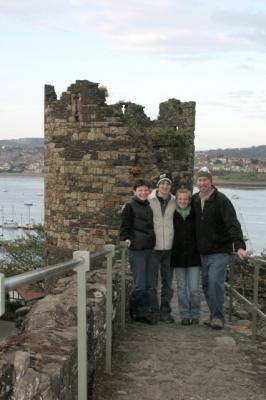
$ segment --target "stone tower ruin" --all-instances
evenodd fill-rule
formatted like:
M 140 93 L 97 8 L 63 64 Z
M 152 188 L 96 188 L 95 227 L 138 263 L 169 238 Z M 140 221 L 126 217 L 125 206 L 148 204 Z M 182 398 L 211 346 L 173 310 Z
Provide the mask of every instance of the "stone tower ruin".
M 74 250 L 99 250 L 105 244 L 118 242 L 118 231 L 122 207 L 131 194 L 132 183 L 136 177 L 142 177 L 154 183 L 159 173 L 167 171 L 172 173 L 175 189 L 182 185 L 191 187 L 193 170 L 194 152 L 195 102 L 181 102 L 173 98 L 160 104 L 158 120 L 151 120 L 145 115 L 143 106 L 128 102 L 122 102 L 112 105 L 107 105 L 106 100 L 107 90 L 98 84 L 83 80 L 78 80 L 67 89 L 58 100 L 53 86 L 45 84 L 45 229 L 47 236 L 47 260 L 50 264 L 70 257 Z

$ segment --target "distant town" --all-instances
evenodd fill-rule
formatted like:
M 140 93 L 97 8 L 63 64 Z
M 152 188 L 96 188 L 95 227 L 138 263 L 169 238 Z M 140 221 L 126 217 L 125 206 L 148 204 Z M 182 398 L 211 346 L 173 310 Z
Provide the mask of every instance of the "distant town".
M 266 145 L 244 148 L 224 149 L 200 151 L 195 151 L 195 170 L 204 165 L 208 165 L 217 177 L 236 174 L 249 176 L 253 175 L 265 177 L 266 171 Z M 0 140 L 0 173 L 13 173 L 36 174 L 42 174 L 44 171 L 44 142 L 42 138 L 23 138 L 25 139 Z
M 0 173 L 13 173 L 36 174 L 42 174 L 44 171 L 44 148 L 43 139 L 35 138 L 26 138 L 28 139 L 6 140 L 0 140 Z
M 204 151 L 199 151 L 195 153 L 195 160 L 194 164 L 196 169 L 204 165 L 208 165 L 213 172 L 213 174 L 219 176 L 235 173 L 242 174 L 257 174 L 259 173 L 266 174 L 266 154 L 258 152 L 257 154 L 253 151 L 250 155 L 246 149 L 245 153 L 239 149 L 239 154 L 237 154 L 237 149 L 233 149 L 236 151 L 230 151 L 224 150 L 216 151 L 212 150 Z M 266 153 L 266 146 L 258 146 L 259 148 L 264 147 Z

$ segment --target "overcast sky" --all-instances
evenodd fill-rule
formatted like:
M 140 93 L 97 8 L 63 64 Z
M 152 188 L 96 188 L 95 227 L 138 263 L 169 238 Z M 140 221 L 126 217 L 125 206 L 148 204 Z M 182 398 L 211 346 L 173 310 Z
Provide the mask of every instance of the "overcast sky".
M 109 94 L 108 103 L 124 100 L 129 100 L 143 105 L 147 114 L 152 118 L 157 118 L 159 103 L 170 98 L 176 98 L 182 101 L 196 101 L 196 124 L 195 139 L 196 149 L 243 147 L 266 144 L 266 0 L 260 0 L 152 0 L 41 0 L 0 0 L 0 49 L 1 53 L 0 128 L 0 138 L 43 137 L 43 84 L 53 84 L 58 95 L 77 79 L 87 79 L 108 87 Z

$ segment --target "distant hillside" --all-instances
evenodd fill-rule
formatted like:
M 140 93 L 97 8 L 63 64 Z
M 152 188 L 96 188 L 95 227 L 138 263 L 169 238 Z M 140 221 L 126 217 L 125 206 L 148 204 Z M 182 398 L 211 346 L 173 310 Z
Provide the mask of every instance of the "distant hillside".
M 266 159 L 266 145 L 261 145 L 259 146 L 255 146 L 244 148 L 236 148 L 216 149 L 212 149 L 201 151 L 196 151 L 196 155 L 203 153 L 211 157 L 236 157 L 240 158 L 244 157 L 258 159 Z M 20 148 L 26 150 L 26 151 L 31 149 L 38 148 L 43 151 L 44 147 L 44 142 L 43 138 L 22 138 L 20 139 L 0 140 L 0 149 L 2 146 L 6 146 L 10 148 Z
M 211 157 L 240 157 L 238 158 L 244 157 L 256 159 L 266 159 L 266 145 L 261 145 L 259 146 L 255 146 L 244 148 L 235 148 L 219 149 L 211 150 L 213 149 L 202 151 L 196 151 L 196 155 L 197 154 L 203 153 Z
M 39 174 L 43 172 L 44 164 L 44 142 L 42 138 L 23 138 L 21 139 L 0 140 L 0 173 L 22 173 Z
M 20 139 L 0 140 L 0 147 L 5 146 L 9 147 L 10 148 L 21 148 L 25 150 L 30 149 L 37 148 L 42 149 L 44 146 L 44 142 L 43 138 L 20 138 Z

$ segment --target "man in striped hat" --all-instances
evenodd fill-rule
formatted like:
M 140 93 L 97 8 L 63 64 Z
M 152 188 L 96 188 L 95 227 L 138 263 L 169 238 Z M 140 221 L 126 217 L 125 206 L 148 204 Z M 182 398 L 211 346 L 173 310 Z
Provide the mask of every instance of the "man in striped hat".
M 198 250 L 201 256 L 202 270 L 202 285 L 205 296 L 210 312 L 210 319 L 204 323 L 214 329 L 222 329 L 224 326 L 224 284 L 226 276 L 226 269 L 229 262 L 230 255 L 234 249 L 241 260 L 247 257 L 245 242 L 243 238 L 243 234 L 232 203 L 224 194 L 220 192 L 213 186 L 212 179 L 212 174 L 208 167 L 201 167 L 197 173 L 196 182 L 199 192 L 194 195 L 192 202 L 195 212 L 196 238 Z

